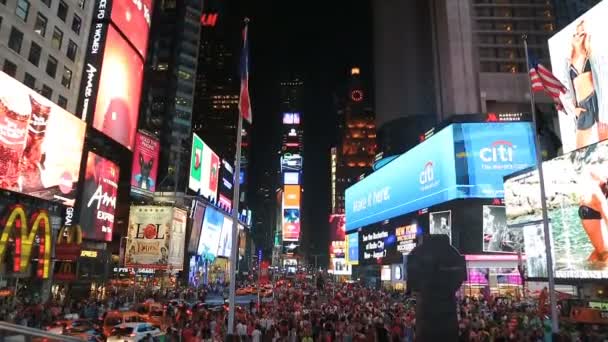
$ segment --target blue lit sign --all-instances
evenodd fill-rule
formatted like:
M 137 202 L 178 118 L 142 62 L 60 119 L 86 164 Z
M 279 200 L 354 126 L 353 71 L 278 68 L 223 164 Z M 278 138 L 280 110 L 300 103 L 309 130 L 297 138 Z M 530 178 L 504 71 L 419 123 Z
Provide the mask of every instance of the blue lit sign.
M 348 259 L 350 264 L 357 265 L 359 260 L 359 233 L 355 233 L 347 235 L 348 241 Z
M 463 198 L 491 198 L 504 197 L 503 177 L 514 172 L 535 165 L 535 153 L 532 125 L 528 122 L 512 122 L 510 123 L 459 123 L 448 126 L 431 137 L 346 190 L 346 230 L 351 231 L 357 228 L 399 216 L 454 199 Z

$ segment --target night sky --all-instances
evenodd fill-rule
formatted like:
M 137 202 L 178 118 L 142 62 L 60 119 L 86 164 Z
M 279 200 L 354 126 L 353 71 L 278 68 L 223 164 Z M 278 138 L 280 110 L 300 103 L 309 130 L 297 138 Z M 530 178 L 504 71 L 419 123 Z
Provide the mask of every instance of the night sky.
M 253 189 L 257 188 L 260 176 L 272 163 L 279 164 L 276 152 L 280 141 L 279 84 L 280 76 L 287 72 L 296 72 L 304 77 L 304 107 L 302 112 L 304 124 L 304 164 L 302 230 L 309 230 L 317 242 L 310 245 L 312 253 L 327 253 L 328 229 L 328 217 L 330 202 L 329 150 L 335 138 L 336 114 L 333 97 L 345 83 L 351 66 L 360 66 L 366 79 L 371 79 L 372 52 L 371 7 L 369 0 L 291 1 L 241 1 L 234 2 L 236 12 L 241 12 L 240 16 L 248 16 L 251 20 L 249 28 L 251 49 L 250 74 L 250 85 L 254 122 L 252 134 L 252 168 L 251 181 Z

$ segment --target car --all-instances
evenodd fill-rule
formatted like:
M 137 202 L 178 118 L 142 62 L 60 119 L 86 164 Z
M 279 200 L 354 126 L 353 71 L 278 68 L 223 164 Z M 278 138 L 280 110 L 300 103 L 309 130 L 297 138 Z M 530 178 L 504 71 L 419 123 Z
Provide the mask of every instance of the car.
M 59 320 L 50 324 L 49 326 L 45 327 L 45 329 L 47 332 L 60 335 L 63 334 L 67 326 L 69 325 L 70 321 L 68 320 Z
M 107 342 L 136 342 L 144 340 L 148 335 L 155 337 L 161 335 L 161 330 L 149 323 L 126 323 L 114 327 L 114 328 L 107 339 Z

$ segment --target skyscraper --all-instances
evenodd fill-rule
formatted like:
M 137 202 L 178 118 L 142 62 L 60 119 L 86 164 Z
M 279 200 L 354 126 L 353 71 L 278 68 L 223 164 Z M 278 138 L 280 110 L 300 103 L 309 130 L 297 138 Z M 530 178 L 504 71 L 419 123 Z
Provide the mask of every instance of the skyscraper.
M 150 44 L 145 72 L 140 121 L 140 127 L 152 132 L 159 136 L 162 145 L 158 173 L 158 190 L 183 192 L 186 188 L 191 143 L 193 103 L 198 60 L 199 42 L 201 26 L 200 21 L 202 9 L 201 1 L 183 0 L 155 1 L 150 38 Z

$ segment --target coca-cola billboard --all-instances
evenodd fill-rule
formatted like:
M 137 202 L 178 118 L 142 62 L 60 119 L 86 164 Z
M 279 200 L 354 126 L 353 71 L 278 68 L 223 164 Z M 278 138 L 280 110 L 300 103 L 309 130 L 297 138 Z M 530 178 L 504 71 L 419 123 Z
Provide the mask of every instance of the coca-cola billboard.
M 47 200 L 57 201 L 67 205 L 74 205 L 85 131 L 85 124 L 76 117 L 4 73 L 0 72 L 0 188 L 22 193 Z
M 111 241 L 114 221 L 120 169 L 114 162 L 97 155 L 93 152 L 89 152 L 87 158 L 86 170 L 84 178 L 83 192 L 81 197 L 80 208 L 80 221 L 83 233 L 85 239 L 103 241 Z

